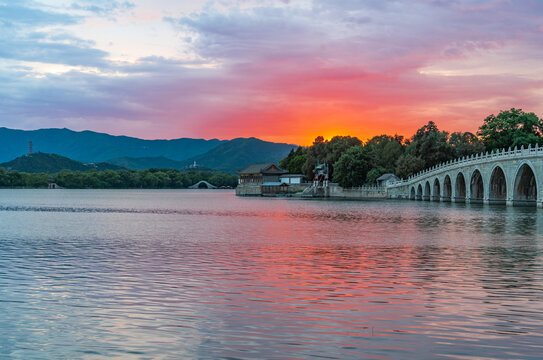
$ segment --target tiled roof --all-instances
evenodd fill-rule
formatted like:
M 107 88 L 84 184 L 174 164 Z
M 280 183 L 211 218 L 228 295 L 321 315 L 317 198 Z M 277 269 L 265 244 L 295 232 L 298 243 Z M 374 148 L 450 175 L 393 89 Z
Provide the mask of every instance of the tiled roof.
M 284 174 L 289 172 L 286 170 L 280 169 L 279 167 L 272 163 L 267 163 L 269 164 L 256 164 L 250 165 L 237 173 L 242 174 L 255 174 L 263 172 L 267 173 L 278 174 Z M 272 171 L 265 171 L 269 168 L 274 165 L 280 170 L 276 171 L 278 170 Z
M 242 170 L 241 170 L 237 173 L 244 174 L 252 174 L 259 173 L 261 172 L 263 168 L 267 168 L 273 164 L 253 164 L 248 166 Z
M 382 176 L 377 179 L 377 181 L 384 181 L 388 180 L 392 178 L 397 178 L 397 176 L 396 175 L 391 173 L 386 173 L 388 174 L 383 174 Z

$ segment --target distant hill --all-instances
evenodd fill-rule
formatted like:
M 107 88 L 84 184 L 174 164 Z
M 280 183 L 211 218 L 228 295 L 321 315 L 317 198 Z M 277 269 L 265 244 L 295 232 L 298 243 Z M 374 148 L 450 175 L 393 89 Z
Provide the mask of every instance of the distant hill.
M 164 157 L 174 160 L 184 160 L 207 152 L 226 141 L 216 139 L 210 140 L 184 138 L 171 140 L 146 140 L 124 136 L 117 136 L 89 131 L 78 132 L 67 129 L 44 129 L 29 131 L 0 128 L 0 162 L 8 161 L 27 152 L 29 140 L 33 142 L 34 152 L 54 153 L 85 163 L 106 161 L 110 159 L 125 157 Z
M 161 157 L 145 157 L 141 158 L 125 157 L 107 160 L 108 163 L 124 167 L 129 169 L 136 170 L 143 170 L 151 168 L 170 169 L 180 169 L 185 166 L 179 161 L 177 161 L 160 156 Z
M 277 143 L 267 142 L 253 137 L 251 138 L 237 138 L 221 144 L 202 155 L 199 155 L 182 162 L 185 166 L 191 164 L 195 161 L 200 165 L 222 171 L 229 172 L 234 172 L 243 168 L 250 164 L 261 163 L 276 163 L 283 158 L 287 156 L 291 149 L 297 148 L 297 146 L 284 143 Z
M 119 170 L 124 168 L 122 167 L 106 163 L 86 164 L 55 154 L 36 153 L 31 154 L 27 154 L 5 163 L 0 163 L 0 167 L 10 170 L 16 170 L 21 172 L 34 173 L 56 173 L 63 170 L 82 171 L 86 171 L 95 170 L 99 171 L 108 170 Z
M 6 162 L 27 152 L 29 141 L 32 141 L 34 152 L 53 153 L 84 163 L 94 163 L 109 162 L 116 165 L 136 170 L 152 168 L 169 168 L 182 170 L 196 161 L 199 166 L 227 172 L 233 172 L 253 163 L 277 162 L 288 154 L 290 150 L 296 146 L 283 143 L 275 143 L 263 141 L 256 138 L 239 138 L 231 140 L 209 140 L 185 138 L 170 140 L 146 140 L 123 136 L 115 136 L 89 131 L 76 132 L 68 129 L 45 129 L 29 131 L 0 128 L 0 162 Z
M 112 159 L 107 161 L 107 163 L 116 165 L 133 170 L 142 170 L 154 168 L 157 169 L 174 169 L 182 171 L 214 171 L 215 169 L 198 165 L 194 168 L 193 163 L 189 165 L 185 162 L 168 159 L 164 157 L 138 158 L 124 157 L 122 158 Z

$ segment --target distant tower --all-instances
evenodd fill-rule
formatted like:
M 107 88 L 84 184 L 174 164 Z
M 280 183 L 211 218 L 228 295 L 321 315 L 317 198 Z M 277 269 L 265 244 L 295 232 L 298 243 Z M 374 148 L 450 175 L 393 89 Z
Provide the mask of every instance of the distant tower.
M 28 153 L 29 155 L 33 153 L 33 146 L 32 141 L 29 141 L 29 151 Z

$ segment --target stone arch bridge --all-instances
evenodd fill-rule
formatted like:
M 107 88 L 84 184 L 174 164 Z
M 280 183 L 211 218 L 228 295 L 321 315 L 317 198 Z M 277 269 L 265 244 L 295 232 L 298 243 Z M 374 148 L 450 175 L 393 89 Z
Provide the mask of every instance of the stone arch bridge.
M 543 147 L 534 147 L 503 150 L 490 153 L 483 153 L 450 161 L 425 170 L 405 180 L 389 184 L 387 188 L 388 196 L 392 198 L 402 198 L 414 200 L 431 201 L 472 203 L 522 205 L 543 207 Z

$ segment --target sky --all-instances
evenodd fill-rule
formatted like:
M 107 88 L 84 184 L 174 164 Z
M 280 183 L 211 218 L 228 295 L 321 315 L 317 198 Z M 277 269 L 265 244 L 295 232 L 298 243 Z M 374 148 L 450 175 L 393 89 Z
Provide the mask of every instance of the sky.
M 0 0 L 0 126 L 19 129 L 62 128 L 97 131 L 148 139 L 257 137 L 265 140 L 309 145 L 316 136 L 351 135 L 364 139 L 384 133 L 409 136 L 432 119 L 442 130 L 475 132 L 486 116 L 514 107 L 543 116 L 543 0 L 226 0 L 208 1 L 190 0 Z

